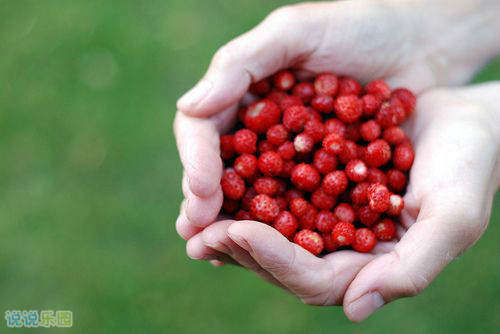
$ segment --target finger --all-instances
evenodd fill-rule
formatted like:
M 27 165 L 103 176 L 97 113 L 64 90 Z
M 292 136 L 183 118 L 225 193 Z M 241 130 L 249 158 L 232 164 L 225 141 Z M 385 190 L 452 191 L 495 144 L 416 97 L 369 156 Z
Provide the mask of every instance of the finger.
M 374 255 L 360 254 L 360 256 L 353 256 L 353 252 L 339 252 L 336 257 L 329 257 L 328 260 L 317 257 L 295 244 L 290 242 L 277 231 L 268 225 L 255 222 L 246 221 L 233 223 L 228 229 L 228 234 L 231 239 L 248 252 L 263 269 L 270 273 L 293 293 L 303 300 L 306 304 L 321 305 L 334 305 L 340 302 L 340 297 L 355 274 Z
M 265 280 L 286 290 L 284 286 L 270 274 L 261 267 L 250 255 L 246 250 L 242 248 L 231 239 L 228 236 L 227 231 L 229 226 L 235 222 L 234 220 L 227 220 L 223 221 L 219 221 L 209 226 L 203 231 L 202 236 L 206 246 L 226 254 L 231 257 L 242 266 L 252 271 Z
M 398 298 L 416 295 L 426 288 L 439 272 L 451 261 L 472 243 L 469 228 L 471 222 L 454 205 L 444 206 L 442 198 L 434 197 L 428 199 L 423 204 L 417 223 L 413 224 L 390 253 L 378 257 L 361 270 L 349 287 L 344 298 L 344 310 L 349 319 L 356 322 L 363 320 L 383 305 Z M 436 215 L 436 207 L 440 208 L 440 213 Z
M 188 240 L 193 236 L 199 233 L 199 232 L 203 229 L 192 224 L 186 216 L 185 210 L 186 204 L 186 200 L 184 200 L 181 204 L 180 212 L 178 217 L 176 221 L 176 228 L 177 232 L 184 240 Z
M 221 267 L 225 265 L 225 263 L 221 261 L 217 260 L 210 260 L 209 262 L 215 267 Z
M 188 178 L 189 187 L 193 194 L 200 197 L 207 197 L 213 194 L 219 187 L 222 171 L 222 161 L 220 157 L 219 144 L 219 135 L 214 122 L 209 119 L 198 119 L 190 117 L 178 112 L 174 122 L 174 129 L 181 160 Z
M 186 210 L 186 214 L 190 222 L 194 225 L 200 227 L 205 227 L 212 223 L 216 220 L 218 214 L 222 206 L 223 198 L 223 194 L 221 189 L 217 189 L 215 193 L 211 196 L 206 198 L 202 198 L 192 194 L 188 197 L 187 201 Z
M 206 261 L 216 260 L 227 263 L 238 265 L 239 264 L 226 254 L 218 251 L 209 247 L 205 246 L 201 233 L 200 233 L 190 238 L 186 245 L 186 252 L 188 256 L 192 259 L 197 260 L 208 260 Z
M 205 116 L 213 114 L 233 104 L 237 103 L 247 90 L 250 84 L 270 75 L 282 68 L 288 67 L 301 60 L 304 56 L 313 52 L 316 46 L 320 44 L 323 29 L 315 29 L 321 24 L 316 16 L 315 20 L 309 19 L 303 10 L 314 10 L 313 6 L 286 6 L 274 12 L 255 28 L 232 41 L 220 49 L 214 56 L 207 72 L 201 81 L 177 102 L 178 109 L 192 116 Z

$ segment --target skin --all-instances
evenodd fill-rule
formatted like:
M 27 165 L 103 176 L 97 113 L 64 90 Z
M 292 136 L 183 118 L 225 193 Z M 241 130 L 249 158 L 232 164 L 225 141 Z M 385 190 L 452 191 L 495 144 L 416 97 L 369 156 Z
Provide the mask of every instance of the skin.
M 227 263 L 238 264 L 255 272 L 264 279 L 292 293 L 310 305 L 342 305 L 349 320 L 362 321 L 382 305 L 398 298 L 416 295 L 426 287 L 446 265 L 478 240 L 487 226 L 494 195 L 500 185 L 500 110 L 500 83 L 493 83 L 458 89 L 429 89 L 437 85 L 463 84 L 489 59 L 500 51 L 495 36 L 500 30 L 492 12 L 500 10 L 500 3 L 490 0 L 442 1 L 437 4 L 430 1 L 359 1 L 305 4 L 283 8 L 274 12 L 257 27 L 221 48 L 216 54 L 204 78 L 189 92 L 179 100 L 174 128 L 181 158 L 185 171 L 182 185 L 184 200 L 176 223 L 177 231 L 187 241 L 187 252 L 190 258 L 208 260 L 218 266 Z M 290 242 L 268 225 L 250 221 L 238 222 L 218 217 L 223 197 L 219 184 L 222 173 L 218 136 L 230 129 L 235 120 L 237 103 L 242 99 L 250 84 L 288 66 L 296 69 L 301 77 L 328 71 L 357 78 L 365 82 L 377 78 L 384 78 L 394 87 L 405 86 L 420 94 L 416 111 L 406 130 L 414 142 L 416 157 L 411 173 L 398 241 L 381 244 L 370 254 L 341 251 L 319 258 Z

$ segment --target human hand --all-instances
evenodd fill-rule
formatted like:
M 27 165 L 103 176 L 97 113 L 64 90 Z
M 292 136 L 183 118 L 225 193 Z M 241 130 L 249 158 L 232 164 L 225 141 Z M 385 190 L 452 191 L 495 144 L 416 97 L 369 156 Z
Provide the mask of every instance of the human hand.
M 224 220 L 214 223 L 190 239 L 187 248 L 189 256 L 193 258 L 237 263 L 255 272 L 265 279 L 291 292 L 308 304 L 321 305 L 343 305 L 346 314 L 352 321 L 361 321 L 383 305 L 399 298 L 418 294 L 454 259 L 476 242 L 487 227 L 494 195 L 500 184 L 500 82 L 459 89 L 441 89 L 424 93 L 419 99 L 416 112 L 408 123 L 407 133 L 413 141 L 416 153 L 405 198 L 405 207 L 401 217 L 402 228 L 398 231 L 399 241 L 379 243 L 371 254 L 363 254 L 348 250 L 338 251 L 319 258 L 290 242 L 270 226 L 257 222 Z
M 186 240 L 214 221 L 220 209 L 223 197 L 220 188 L 222 165 L 219 155 L 219 133 L 230 128 L 236 112 L 236 105 L 247 90 L 250 83 L 268 76 L 282 68 L 292 67 L 303 75 L 328 71 L 366 81 L 377 78 L 385 78 L 393 87 L 404 86 L 418 93 L 433 85 L 463 83 L 493 54 L 496 39 L 495 28 L 488 29 L 484 26 L 498 25 L 495 14 L 500 3 L 492 0 L 442 1 L 389 1 L 360 0 L 354 1 L 312 3 L 285 7 L 275 11 L 254 29 L 229 43 L 217 52 L 207 73 L 199 84 L 178 102 L 179 110 L 174 124 L 179 150 L 185 171 L 183 186 L 185 199 L 176 225 L 179 233 Z M 479 1 L 482 5 L 471 8 L 471 4 Z

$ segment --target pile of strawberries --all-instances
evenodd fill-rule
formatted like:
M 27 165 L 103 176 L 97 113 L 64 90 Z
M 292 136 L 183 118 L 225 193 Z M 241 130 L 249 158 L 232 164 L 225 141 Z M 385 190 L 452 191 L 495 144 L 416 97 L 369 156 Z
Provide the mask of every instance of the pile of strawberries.
M 282 70 L 272 77 L 250 85 L 250 92 L 257 97 L 256 101 L 238 112 L 239 121 L 231 134 L 222 135 L 220 139 L 221 155 L 225 164 L 221 185 L 224 195 L 223 211 L 238 220 L 256 220 L 271 225 L 289 239 L 316 255 L 335 251 L 340 247 L 350 247 L 359 252 L 370 252 L 378 241 L 388 241 L 396 237 L 396 225 L 404 205 L 402 196 L 407 185 L 408 173 L 415 157 L 411 143 L 400 126 L 414 111 L 416 100 L 415 95 L 405 88 L 393 90 L 382 80 L 375 80 L 363 87 L 353 79 L 328 73 L 320 74 L 312 81 L 298 81 L 292 71 Z

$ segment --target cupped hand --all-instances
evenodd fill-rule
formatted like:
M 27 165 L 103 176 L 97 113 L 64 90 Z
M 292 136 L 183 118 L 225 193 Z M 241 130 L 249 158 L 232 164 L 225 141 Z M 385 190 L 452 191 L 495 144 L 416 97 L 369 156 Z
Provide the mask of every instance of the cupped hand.
M 219 134 L 230 128 L 235 117 L 237 104 L 242 99 L 250 84 L 268 76 L 283 68 L 293 67 L 303 76 L 328 71 L 341 75 L 348 75 L 363 81 L 382 78 L 388 81 L 392 87 L 405 86 L 418 93 L 437 84 L 450 84 L 466 82 L 491 54 L 483 44 L 491 45 L 491 32 L 483 26 L 490 19 L 482 17 L 486 13 L 494 12 L 490 7 L 499 5 L 495 1 L 483 2 L 476 13 L 461 2 L 451 1 L 410 0 L 400 1 L 361 0 L 355 1 L 312 3 L 284 7 L 273 12 L 257 27 L 227 44 L 216 53 L 205 76 L 194 88 L 178 101 L 178 110 L 174 126 L 179 150 L 184 169 L 183 191 L 185 197 L 177 223 L 178 233 L 187 240 L 214 221 L 220 209 L 223 197 L 219 186 L 222 173 L 222 163 L 219 156 Z M 463 52 L 473 48 L 476 52 Z
M 237 263 L 255 272 L 268 281 L 287 290 L 309 304 L 320 305 L 343 305 L 346 314 L 352 321 L 361 321 L 383 305 L 398 298 L 416 295 L 429 285 L 448 263 L 461 254 L 478 240 L 488 225 L 494 195 L 500 185 L 500 89 L 500 83 L 491 83 L 459 89 L 440 89 L 424 93 L 418 101 L 417 110 L 407 125 L 407 131 L 415 146 L 416 156 L 410 176 L 400 230 L 396 241 L 378 244 L 371 254 L 363 254 L 348 250 L 338 251 L 319 258 L 290 242 L 270 226 L 258 222 L 225 220 L 218 221 L 191 237 L 187 247 L 188 253 L 192 258 Z

